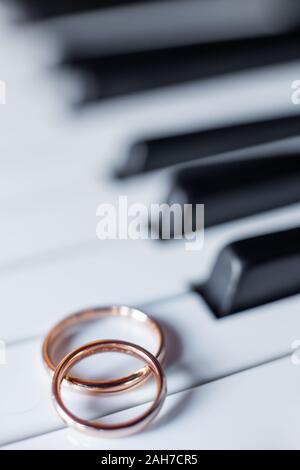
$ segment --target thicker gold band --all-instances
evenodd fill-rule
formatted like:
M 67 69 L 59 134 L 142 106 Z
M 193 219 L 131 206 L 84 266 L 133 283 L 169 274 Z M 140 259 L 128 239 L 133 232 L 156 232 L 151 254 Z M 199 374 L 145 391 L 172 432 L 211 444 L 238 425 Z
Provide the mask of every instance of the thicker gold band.
M 167 391 L 165 375 L 159 362 L 153 355 L 141 347 L 131 343 L 114 340 L 100 340 L 84 345 L 68 354 L 60 363 L 57 367 L 53 376 L 52 389 L 52 394 L 57 411 L 65 423 L 78 431 L 96 434 L 102 437 L 121 437 L 135 433 L 141 430 L 153 420 L 160 410 L 165 399 Z M 104 352 L 117 352 L 131 355 L 147 364 L 149 370 L 154 374 L 157 384 L 157 392 L 155 400 L 149 408 L 141 415 L 135 418 L 122 423 L 114 424 L 106 424 L 96 421 L 85 420 L 78 417 L 71 413 L 64 403 L 61 396 L 61 385 L 69 370 L 77 363 L 85 358 L 95 354 Z

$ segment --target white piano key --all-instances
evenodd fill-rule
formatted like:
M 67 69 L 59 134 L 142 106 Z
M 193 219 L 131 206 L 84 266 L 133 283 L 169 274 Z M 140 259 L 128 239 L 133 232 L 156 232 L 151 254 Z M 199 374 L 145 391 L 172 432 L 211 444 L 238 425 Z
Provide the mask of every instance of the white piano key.
M 64 248 L 70 248 L 90 242 L 97 242 L 96 229 L 99 220 L 96 216 L 97 207 L 101 204 L 113 204 L 117 209 L 120 196 L 128 196 L 128 205 L 138 202 L 148 204 L 151 196 L 161 181 L 159 177 L 154 181 L 140 181 L 135 184 L 127 184 L 115 187 L 107 181 L 100 181 L 98 189 L 96 184 L 90 187 L 78 183 L 73 187 L 64 186 L 52 194 L 42 193 L 37 197 L 34 193 L 29 199 L 19 198 L 6 204 L 2 209 L 2 225 L 3 229 L 0 235 L 0 243 L 3 249 L 0 265 L 4 266 L 10 263 L 24 260 L 58 250 L 63 251 Z M 145 219 L 145 228 L 148 223 Z M 103 246 L 99 241 L 98 245 Z
M 0 373 L 2 386 L 0 393 L 1 400 L 0 417 L 2 425 L 0 431 L 0 445 L 29 437 L 62 427 L 62 422 L 56 413 L 51 400 L 51 379 L 41 363 L 40 350 L 41 346 L 40 341 L 31 341 L 8 348 L 7 353 L 7 364 L 0 367 Z M 67 401 L 76 412 L 88 417 L 98 416 L 99 413 L 109 414 L 111 410 L 115 411 L 139 404 L 151 399 L 154 395 L 153 385 L 149 384 L 139 389 L 120 395 L 119 394 L 101 398 L 101 400 L 88 398 L 83 395 L 70 392 L 65 392 Z M 106 366 L 109 359 L 105 358 L 105 362 L 101 363 L 97 360 L 98 368 L 102 363 Z M 119 363 L 118 369 L 122 376 L 124 370 Z M 128 330 L 126 336 L 132 336 Z M 141 365 L 135 365 L 132 371 Z M 23 392 L 19 393 L 22 386 Z M 108 364 L 112 364 L 111 358 Z M 115 370 L 114 367 L 108 370 Z
M 223 246 L 233 240 L 269 231 L 295 226 L 299 218 L 300 206 L 296 205 L 288 209 L 281 209 L 269 214 L 263 214 L 210 229 L 205 231 L 204 247 L 199 251 L 187 251 L 184 241 L 161 242 L 153 240 L 123 240 L 99 241 L 92 237 L 85 243 L 72 245 L 77 234 L 69 233 L 71 244 L 67 244 L 67 235 L 62 228 L 60 235 L 65 237 L 66 243 L 63 249 L 50 251 L 40 256 L 18 259 L 2 266 L 0 273 L 0 309 L 7 313 L 0 318 L 1 338 L 10 342 L 43 333 L 54 322 L 67 313 L 97 304 L 114 303 L 140 304 L 186 292 L 190 284 L 204 282 L 209 275 L 214 260 Z M 15 245 L 23 242 L 22 223 L 16 233 Z M 96 225 L 91 214 L 91 222 L 85 229 L 95 230 Z M 83 217 L 78 219 L 79 224 L 85 223 Z M 30 241 L 30 231 L 25 242 Z M 64 212 L 60 218 L 63 223 Z M 44 227 L 46 235 L 48 229 Z
M 6 315 L 1 315 L 0 324 L 0 338 L 6 341 L 12 342 L 39 334 L 44 334 L 49 327 L 63 316 L 76 310 L 101 304 L 112 304 L 116 303 L 135 304 L 171 296 L 186 291 L 189 278 L 198 277 L 198 260 L 193 263 L 191 254 L 173 245 L 168 247 L 157 242 L 141 241 L 108 242 L 103 246 L 99 240 L 99 249 L 95 245 L 79 247 L 54 257 L 49 256 L 40 264 L 32 265 L 29 269 L 21 266 L 2 277 L 0 284 L 0 307 L 6 311 Z
M 26 193 L 37 193 L 48 188 L 54 191 L 57 181 L 69 180 L 76 187 L 79 178 L 87 175 L 87 185 L 91 184 L 91 173 L 107 171 L 106 164 L 102 164 L 103 152 L 107 153 L 106 146 L 102 144 L 106 133 L 115 133 L 110 142 L 122 137 L 134 139 L 145 133 L 194 126 L 206 126 L 225 121 L 246 119 L 251 112 L 255 115 L 285 112 L 296 112 L 297 108 L 289 105 L 290 83 L 294 78 L 300 65 L 296 62 L 249 73 L 235 74 L 231 77 L 212 79 L 189 86 L 173 87 L 168 91 L 146 94 L 140 99 L 116 101 L 116 105 L 101 111 L 101 107 L 86 114 L 83 119 L 63 116 L 61 107 L 66 98 L 66 89 L 74 85 L 78 94 L 78 84 L 75 78 L 70 80 L 46 67 L 59 60 L 61 44 L 57 43 L 57 34 L 52 28 L 26 27 L 9 23 L 9 9 L 1 5 L 0 12 L 3 23 L 0 34 L 0 48 L 3 79 L 7 80 L 8 104 L 0 109 L 1 128 L 4 136 L 0 144 L 3 156 L 1 162 L 0 197 L 10 197 Z M 73 160 L 80 163 L 70 170 L 69 159 L 65 164 L 66 154 L 72 155 Z M 252 6 L 246 20 L 250 20 L 261 5 Z M 58 154 L 61 158 L 59 169 L 53 162 Z M 95 167 L 96 155 L 99 155 L 99 168 Z M 103 131 L 99 136 L 100 127 Z
M 291 84 L 299 69 L 299 62 L 294 62 L 289 64 L 271 67 L 253 72 L 236 74 L 229 77 L 213 79 L 146 94 L 130 99 L 117 100 L 110 105 L 96 106 L 80 114 L 62 115 L 62 95 L 56 82 L 57 78 L 55 73 L 51 85 L 40 76 L 38 83 L 21 86 L 22 101 L 15 95 L 19 82 L 11 91 L 11 104 L 0 108 L 0 119 L 3 124 L 4 136 L 0 144 L 0 148 L 5 158 L 1 159 L 0 196 L 6 199 L 14 198 L 23 195 L 50 191 L 49 199 L 58 185 L 63 188 L 63 181 L 77 192 L 79 181 L 82 188 L 96 186 L 101 176 L 105 177 L 126 158 L 126 153 L 129 142 L 146 134 L 182 131 L 191 127 L 205 128 L 211 126 L 282 114 L 299 113 L 298 107 L 290 104 Z M 27 114 L 31 110 L 33 115 Z M 14 137 L 18 133 L 18 140 Z
M 169 394 L 175 393 L 243 370 L 290 353 L 296 333 L 300 328 L 299 312 L 300 297 L 296 296 L 253 309 L 218 321 L 197 294 L 186 294 L 154 304 L 144 305 L 145 310 L 162 324 L 166 333 L 167 348 L 168 352 L 166 367 Z M 50 411 L 49 400 L 49 380 L 45 377 L 40 357 L 41 338 L 13 344 L 7 347 L 7 364 L 0 369 L 0 378 L 3 385 L 0 391 L 0 402 L 3 406 L 0 416 L 4 425 L 0 430 L 0 443 L 12 442 L 55 429 L 56 424 Z M 93 329 L 81 330 L 79 335 L 65 348 L 64 353 L 78 345 L 99 338 L 114 337 L 128 339 L 143 345 L 149 340 L 132 330 L 119 329 L 116 322 L 113 327 L 98 322 L 97 327 L 93 325 Z M 144 388 L 116 400 L 104 400 L 103 405 L 105 413 L 109 413 L 131 406 L 141 403 L 151 397 L 152 389 Z M 15 394 L 11 393 L 15 377 L 18 377 L 18 390 L 28 389 L 28 393 L 20 395 L 18 399 L 18 412 L 14 411 L 16 399 Z M 94 370 L 91 365 L 87 364 L 84 369 L 90 377 Z M 78 411 L 86 413 L 86 403 Z M 40 316 L 44 313 L 41 305 Z M 153 341 L 150 349 L 154 351 Z
M 38 70 L 41 65 L 49 65 L 57 54 L 56 41 L 48 34 L 42 33 L 37 29 L 16 21 L 17 8 L 13 9 L 11 4 L 7 2 L 1 2 L 0 7 L 0 16 L 1 32 L 0 30 L 1 44 L 0 42 L 2 72 L 13 70 L 18 70 L 24 74 L 34 75 L 34 71 Z M 16 55 L 10 55 L 13 51 Z M 28 67 L 29 63 L 32 68 Z
M 117 160 L 114 155 L 120 155 L 121 140 L 132 139 L 143 133 L 180 129 L 184 126 L 206 126 L 253 117 L 298 112 L 298 108 L 290 103 L 290 85 L 299 71 L 299 62 L 291 64 L 175 88 L 168 91 L 152 93 L 129 100 L 124 99 L 104 108 L 97 107 L 78 118 L 56 120 L 61 110 L 59 94 L 47 84 L 47 91 L 43 92 L 42 77 L 31 83 L 31 77 L 26 68 L 26 51 L 31 51 L 31 41 L 19 54 L 25 56 L 19 69 L 16 60 L 7 70 L 8 84 L 13 92 L 11 106 L 0 107 L 1 128 L 5 131 L 5 138 L 0 144 L 4 156 L 0 165 L 0 197 L 6 202 L 2 212 L 1 242 L 0 304 L 1 308 L 0 339 L 15 343 L 8 347 L 7 364 L 0 367 L 1 384 L 0 418 L 4 423 L 0 430 L 0 440 L 2 444 L 58 429 L 62 425 L 52 407 L 49 394 L 49 381 L 40 362 L 40 339 L 16 343 L 23 338 L 43 334 L 53 323 L 66 314 L 93 304 L 114 303 L 142 304 L 154 299 L 180 293 L 187 288 L 187 282 L 204 280 L 218 248 L 232 237 L 298 222 L 299 207 L 251 218 L 209 231 L 205 250 L 202 254 L 185 252 L 181 244 L 160 247 L 150 241 L 126 245 L 112 242 L 96 249 L 95 230 L 96 225 L 95 210 L 99 202 L 111 202 L 121 191 L 128 192 L 135 202 L 153 201 L 153 189 L 165 185 L 166 179 L 155 176 L 155 188 L 150 177 L 146 186 L 143 181 L 117 186 L 104 181 L 104 176 Z M 169 337 L 173 340 L 168 374 L 170 391 L 175 392 L 287 353 L 298 329 L 299 295 L 218 322 L 211 316 L 204 303 L 195 295 L 190 294 L 155 306 L 149 303 L 146 308 L 169 327 Z M 106 413 L 140 403 L 149 397 L 150 392 L 141 391 L 117 402 L 106 402 L 102 408 Z M 25 74 L 22 88 L 14 77 L 17 70 Z M 19 113 L 20 107 L 24 110 L 32 109 L 31 115 Z M 196 362 L 195 369 L 189 367 L 192 354 Z M 21 176 L 27 165 L 26 182 Z M 177 366 L 174 362 L 174 349 L 177 349 Z M 269 409 L 270 417 L 275 405 L 273 400 Z M 254 425 L 249 443 L 254 442 Z M 212 427 L 206 441 L 211 443 Z M 240 445 L 248 445 L 244 435 Z M 238 415 L 232 423 L 238 428 Z M 225 445 L 230 446 L 230 437 L 226 437 Z M 225 438 L 219 430 L 220 443 Z M 280 392 L 284 394 L 283 385 L 280 381 Z M 30 86 L 27 98 L 23 93 Z M 105 117 L 109 123 L 102 127 Z M 23 394 L 18 393 L 22 384 Z M 11 179 L 10 185 L 3 179 Z
M 284 209 L 234 222 L 210 229 L 205 231 L 204 247 L 199 251 L 186 251 L 185 241 L 160 242 L 156 240 L 122 240 L 101 241 L 92 236 L 87 242 L 75 244 L 78 226 L 74 225 L 74 232 L 64 232 L 64 218 L 70 215 L 62 213 L 61 217 L 62 229 L 58 234 L 66 240 L 65 245 L 58 251 L 54 249 L 35 257 L 22 258 L 3 265 L 0 274 L 0 308 L 7 313 L 0 318 L 0 325 L 1 338 L 10 342 L 43 333 L 54 322 L 67 313 L 97 304 L 114 303 L 140 304 L 186 292 L 191 284 L 204 282 L 209 275 L 214 260 L 223 246 L 233 240 L 269 231 L 295 226 L 299 218 L 300 206 L 296 205 L 288 210 Z M 24 242 L 24 229 L 22 223 L 16 228 L 15 245 Z M 90 220 L 84 230 L 94 231 L 96 227 L 94 214 L 90 214 Z M 47 227 L 51 231 L 50 225 L 40 229 L 38 234 L 48 236 Z M 29 244 L 31 234 L 34 239 L 36 233 L 28 231 L 25 242 Z M 86 223 L 83 215 L 78 218 L 78 225 Z M 53 235 L 56 242 L 57 227 L 53 226 Z M 36 236 L 36 244 L 40 240 Z M 16 330 L 16 320 L 19 326 Z
M 121 185 L 111 185 L 108 181 L 99 183 L 99 189 L 94 186 L 87 188 L 78 184 L 74 186 L 61 188 L 50 196 L 47 192 L 39 195 L 31 194 L 30 198 L 17 198 L 13 201 L 8 201 L 2 209 L 1 219 L 2 225 L 0 235 L 0 242 L 2 249 L 0 265 L 2 272 L 17 262 L 30 261 L 58 250 L 61 254 L 64 250 L 91 242 L 96 242 L 96 228 L 98 220 L 96 216 L 96 210 L 100 203 L 111 203 L 118 208 L 118 196 L 128 196 L 129 205 L 133 203 L 145 204 L 149 208 L 151 203 L 160 203 L 164 201 L 167 193 L 168 185 L 168 178 L 163 175 L 148 176 L 134 181 L 129 181 Z M 219 232 L 218 238 L 224 233 L 224 241 L 228 240 L 226 234 L 231 233 L 238 239 L 245 226 L 256 227 L 261 231 L 265 225 L 267 231 L 273 225 L 284 227 L 284 224 L 296 224 L 299 215 L 298 206 L 294 205 L 289 208 L 278 209 L 261 215 L 245 219 L 219 227 L 214 231 L 206 230 L 208 243 L 210 234 Z
M 203 449 L 264 450 L 299 449 L 298 426 L 300 415 L 300 408 L 298 392 L 300 380 L 298 368 L 291 364 L 290 358 L 286 358 L 180 393 L 168 397 L 160 415 L 152 425 L 142 433 L 127 438 L 112 440 L 99 439 L 86 436 L 67 429 L 62 430 L 12 444 L 1 449 L 5 450 L 30 449 L 36 450 L 57 449 L 75 450 L 80 449 L 109 450 L 152 449 Z M 129 419 L 144 410 L 145 404 L 133 409 L 122 411 L 106 418 L 107 421 L 118 422 Z

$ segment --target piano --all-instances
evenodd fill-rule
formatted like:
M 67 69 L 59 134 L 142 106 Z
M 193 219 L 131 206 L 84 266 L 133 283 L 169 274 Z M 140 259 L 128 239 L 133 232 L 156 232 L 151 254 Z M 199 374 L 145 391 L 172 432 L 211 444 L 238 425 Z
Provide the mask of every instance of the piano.
M 0 79 L 5 85 L 5 104 L 0 104 L 0 191 L 1 219 L 0 242 L 0 335 L 2 359 L 0 366 L 0 450 L 36 449 L 299 449 L 300 387 L 299 351 L 300 329 L 300 106 L 292 102 L 293 83 L 300 79 L 300 6 L 298 0 L 255 0 L 246 3 L 235 0 L 91 0 L 87 1 L 1 0 L 0 5 Z M 77 435 L 66 428 L 51 404 L 50 378 L 42 365 L 41 342 L 51 327 L 68 314 L 93 306 L 113 304 L 136 305 L 161 323 L 166 335 L 168 396 L 160 417 L 144 432 L 125 439 L 108 441 Z M 198 251 L 186 250 L 184 239 L 97 240 L 97 206 L 107 203 L 116 204 L 120 195 L 149 208 L 152 203 L 204 204 L 204 246 Z M 87 398 L 73 394 L 66 398 L 81 414 L 118 422 L 136 415 L 151 401 L 153 391 L 150 384 L 134 391 L 106 398 Z M 68 342 L 68 350 L 89 340 L 110 337 L 134 341 L 152 350 L 155 346 L 144 330 L 106 322 L 77 331 Z M 82 373 L 89 375 L 122 371 L 124 367 L 135 368 L 135 363 L 120 361 L 117 365 L 108 358 L 105 369 L 100 361 L 83 364 Z

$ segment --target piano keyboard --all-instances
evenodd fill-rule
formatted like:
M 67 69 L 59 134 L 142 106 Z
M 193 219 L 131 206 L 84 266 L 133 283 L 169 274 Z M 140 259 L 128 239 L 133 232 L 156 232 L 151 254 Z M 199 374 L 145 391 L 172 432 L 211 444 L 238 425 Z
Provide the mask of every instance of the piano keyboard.
M 41 361 L 41 343 L 48 329 L 67 314 L 95 305 L 126 304 L 141 307 L 161 323 L 167 337 L 167 359 L 168 399 L 160 416 L 149 430 L 130 438 L 109 442 L 109 449 L 233 449 L 300 448 L 296 433 L 300 416 L 298 368 L 291 361 L 293 342 L 300 338 L 299 235 L 300 198 L 299 179 L 300 107 L 292 104 L 292 82 L 300 78 L 299 1 L 260 0 L 241 5 L 237 0 L 204 0 L 47 2 L 20 0 L 0 3 L 0 79 L 7 83 L 7 103 L 0 106 L 1 139 L 0 180 L 1 221 L 0 242 L 0 340 L 6 344 L 6 363 L 0 366 L 0 449 L 107 449 L 107 442 L 79 436 L 66 429 L 51 406 L 50 381 Z M 205 203 L 205 242 L 202 251 L 186 251 L 182 240 L 99 241 L 96 237 L 96 207 L 101 203 L 116 203 L 121 194 L 133 203 Z M 107 420 L 125 419 L 138 413 L 152 399 L 151 385 L 114 398 L 99 399 L 99 408 L 90 402 L 71 397 L 81 414 L 105 416 Z M 84 341 L 113 335 L 136 342 L 136 332 L 103 326 L 85 332 Z

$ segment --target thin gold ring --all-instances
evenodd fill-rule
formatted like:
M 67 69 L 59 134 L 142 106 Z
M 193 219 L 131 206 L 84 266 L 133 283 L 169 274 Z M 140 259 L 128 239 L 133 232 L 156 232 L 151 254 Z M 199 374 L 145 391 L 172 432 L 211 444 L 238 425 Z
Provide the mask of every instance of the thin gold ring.
M 49 372 L 53 374 L 57 366 L 52 359 L 52 351 L 55 343 L 67 330 L 75 325 L 93 320 L 111 316 L 116 316 L 125 317 L 145 324 L 156 333 L 158 345 L 155 356 L 161 363 L 164 359 L 165 355 L 165 344 L 163 331 L 158 323 L 140 310 L 125 306 L 110 306 L 80 311 L 67 317 L 53 327 L 45 338 L 42 349 L 42 354 L 44 363 Z M 67 374 L 65 378 L 71 385 L 80 390 L 88 391 L 92 393 L 110 393 L 119 391 L 123 391 L 141 384 L 148 378 L 151 371 L 147 365 L 130 375 L 106 381 L 94 380 L 86 380 L 76 376 Z
M 160 410 L 165 399 L 167 391 L 165 375 L 159 362 L 154 356 L 143 348 L 132 343 L 115 340 L 99 340 L 80 347 L 68 354 L 58 365 L 53 376 L 52 387 L 52 394 L 55 406 L 59 415 L 66 424 L 78 431 L 96 434 L 101 437 L 121 437 L 135 433 L 141 430 L 153 420 Z M 146 363 L 150 371 L 154 374 L 157 385 L 157 393 L 154 401 L 150 407 L 144 413 L 137 417 L 122 423 L 112 424 L 107 424 L 99 422 L 81 419 L 75 415 L 67 408 L 62 399 L 61 394 L 61 389 L 62 383 L 68 372 L 74 365 L 85 358 L 95 354 L 105 352 L 116 352 L 128 354 Z

